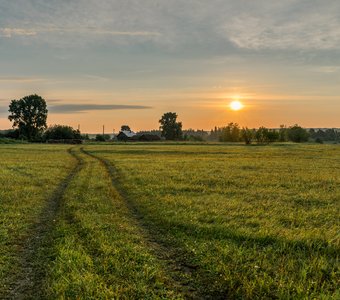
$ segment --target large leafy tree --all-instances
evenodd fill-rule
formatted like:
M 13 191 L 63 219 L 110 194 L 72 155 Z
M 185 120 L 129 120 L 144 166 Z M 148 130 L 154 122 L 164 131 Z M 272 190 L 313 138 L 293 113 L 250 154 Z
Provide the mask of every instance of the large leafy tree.
M 29 140 L 34 140 L 47 126 L 47 116 L 48 112 L 46 102 L 43 98 L 35 94 L 27 96 L 19 100 L 12 100 L 9 106 L 9 110 L 10 114 L 8 117 L 9 120 L 13 122 L 13 128 L 17 128 L 19 130 L 20 136 L 24 136 Z
M 162 136 L 166 138 L 166 140 L 177 140 L 181 139 L 183 134 L 182 129 L 182 124 L 181 122 L 177 122 L 177 114 L 173 112 L 166 112 L 159 121 L 160 125 L 161 123 L 160 129 L 162 132 Z

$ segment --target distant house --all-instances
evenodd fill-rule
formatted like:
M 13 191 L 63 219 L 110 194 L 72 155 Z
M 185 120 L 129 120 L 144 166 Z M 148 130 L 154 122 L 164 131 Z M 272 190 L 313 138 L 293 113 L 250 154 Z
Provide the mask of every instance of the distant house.
M 137 134 L 132 131 L 120 131 L 118 135 L 117 134 L 117 138 L 120 142 L 121 141 L 136 140 L 134 138 L 136 135 Z

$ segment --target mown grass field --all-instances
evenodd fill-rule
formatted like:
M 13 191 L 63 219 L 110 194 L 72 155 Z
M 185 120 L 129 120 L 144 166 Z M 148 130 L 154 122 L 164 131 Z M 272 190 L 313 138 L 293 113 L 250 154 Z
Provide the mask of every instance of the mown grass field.
M 0 145 L 0 298 L 56 299 L 60 298 L 79 299 L 271 299 L 340 299 L 339 255 L 340 249 L 340 147 L 336 145 L 309 145 L 235 146 L 219 144 L 196 145 L 160 144 L 117 144 L 107 145 L 62 146 L 58 145 Z

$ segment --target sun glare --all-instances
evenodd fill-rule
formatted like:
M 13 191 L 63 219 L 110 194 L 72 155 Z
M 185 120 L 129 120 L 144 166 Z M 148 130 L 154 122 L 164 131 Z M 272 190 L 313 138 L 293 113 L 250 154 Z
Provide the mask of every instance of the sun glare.
M 235 111 L 237 111 L 241 110 L 244 106 L 240 101 L 232 101 L 230 104 L 230 108 Z

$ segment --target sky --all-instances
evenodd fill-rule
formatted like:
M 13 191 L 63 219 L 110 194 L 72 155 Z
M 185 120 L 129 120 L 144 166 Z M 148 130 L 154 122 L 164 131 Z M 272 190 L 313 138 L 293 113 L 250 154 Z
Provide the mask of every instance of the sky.
M 158 121 L 165 112 L 176 112 L 185 129 L 191 128 L 209 130 L 215 126 L 223 126 L 230 122 L 238 122 L 241 126 L 256 127 L 278 127 L 282 124 L 289 125 L 299 124 L 305 127 L 340 127 L 340 0 L 156 0 L 0 0 L 0 129 L 10 128 L 11 124 L 7 119 L 9 101 L 36 93 L 46 99 L 49 111 L 48 123 L 69 125 L 75 127 L 79 124 L 82 132 L 92 133 L 101 132 L 103 124 L 107 132 L 118 131 L 121 125 L 126 124 L 136 131 L 155 129 L 159 127 Z M 238 98 L 244 105 L 244 109 L 237 112 L 230 110 L 229 103 Z

